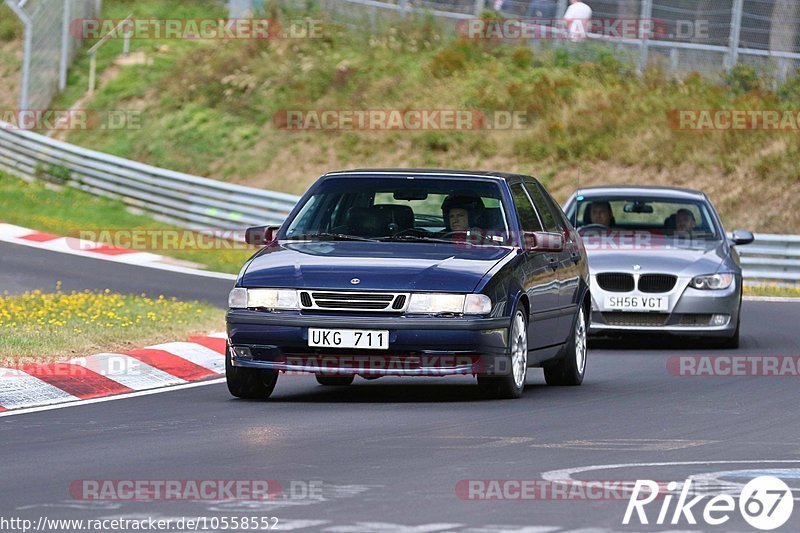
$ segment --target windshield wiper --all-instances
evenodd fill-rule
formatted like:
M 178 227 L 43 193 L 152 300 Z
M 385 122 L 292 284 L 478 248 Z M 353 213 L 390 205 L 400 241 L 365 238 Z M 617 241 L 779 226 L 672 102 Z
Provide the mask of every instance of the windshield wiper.
M 387 242 L 396 241 L 421 242 L 431 242 L 452 244 L 456 243 L 452 240 L 426 236 L 412 235 L 396 235 L 382 238 L 379 240 Z
M 354 241 L 377 242 L 380 240 L 376 239 L 370 238 L 347 234 L 323 232 L 319 233 L 294 235 L 288 239 L 291 240 L 304 240 L 306 239 L 311 240 L 315 239 L 326 240 L 340 240 Z

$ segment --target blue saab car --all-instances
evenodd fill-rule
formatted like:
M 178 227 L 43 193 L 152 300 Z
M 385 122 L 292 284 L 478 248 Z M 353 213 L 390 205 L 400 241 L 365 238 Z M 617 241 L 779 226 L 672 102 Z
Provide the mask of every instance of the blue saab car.
M 229 392 L 240 398 L 267 398 L 272 394 L 279 372 L 313 373 L 322 385 L 350 385 L 355 377 L 475 375 L 480 388 L 491 398 L 518 398 L 523 392 L 528 367 L 542 367 L 548 385 L 580 385 L 586 369 L 588 319 L 591 311 L 588 265 L 582 241 L 557 204 L 534 177 L 504 173 L 406 169 L 336 171 L 322 176 L 300 200 L 281 227 L 248 228 L 246 241 L 265 245 L 244 265 L 228 300 L 226 373 Z

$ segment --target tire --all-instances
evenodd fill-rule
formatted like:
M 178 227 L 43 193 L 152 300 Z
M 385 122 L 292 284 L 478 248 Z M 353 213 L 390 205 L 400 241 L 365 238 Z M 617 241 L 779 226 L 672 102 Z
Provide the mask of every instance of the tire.
M 574 323 L 570 339 L 565 346 L 563 356 L 553 363 L 544 366 L 544 376 L 547 384 L 553 386 L 576 386 L 581 384 L 584 378 L 587 358 L 587 332 L 588 328 L 586 316 L 585 306 L 581 305 Z
M 355 377 L 354 375 L 340 376 L 328 376 L 320 374 L 316 374 L 316 379 L 319 384 L 325 386 L 345 386 L 349 385 L 353 383 Z
M 510 371 L 501 376 L 478 376 L 478 385 L 484 395 L 490 398 L 503 399 L 515 399 L 520 397 L 524 390 L 527 373 L 528 348 L 527 335 L 528 323 L 526 314 L 523 310 L 517 309 L 514 314 L 509 332 L 507 351 L 507 359 Z
M 231 395 L 239 398 L 248 399 L 266 399 L 270 397 L 275 387 L 278 376 L 278 370 L 273 370 L 257 369 L 241 367 L 236 367 L 232 365 L 230 353 L 226 349 L 226 378 L 228 389 Z

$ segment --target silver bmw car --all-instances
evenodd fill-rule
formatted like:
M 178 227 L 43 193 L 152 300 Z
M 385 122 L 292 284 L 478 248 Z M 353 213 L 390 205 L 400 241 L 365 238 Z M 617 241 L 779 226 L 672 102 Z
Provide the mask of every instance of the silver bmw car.
M 591 277 L 593 309 L 590 332 L 597 334 L 641 331 L 710 338 L 724 347 L 735 348 L 739 345 L 742 272 L 736 246 L 751 243 L 754 237 L 749 231 L 737 230 L 728 238 L 718 215 L 707 196 L 700 191 L 662 187 L 626 186 L 607 186 L 579 189 L 571 197 L 563 209 L 581 235 L 587 250 Z

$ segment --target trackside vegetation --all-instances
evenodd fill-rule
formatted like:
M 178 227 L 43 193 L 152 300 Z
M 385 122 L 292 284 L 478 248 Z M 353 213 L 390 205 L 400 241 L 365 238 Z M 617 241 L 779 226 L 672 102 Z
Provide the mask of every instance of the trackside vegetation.
M 62 360 L 67 357 L 78 357 L 100 352 L 116 351 L 137 348 L 150 344 L 187 338 L 191 335 L 220 331 L 224 328 L 224 311 L 199 302 L 185 302 L 162 297 L 152 298 L 142 295 L 124 295 L 106 291 L 81 291 L 63 292 L 58 286 L 54 292 L 33 291 L 18 295 L 3 294 L 0 298 L 0 366 L 14 366 L 19 359 L 42 361 Z
M 112 42 L 100 63 L 108 67 L 102 88 L 84 107 L 99 109 L 133 109 L 140 113 L 142 127 L 108 132 L 72 131 L 66 137 L 71 142 L 171 169 L 293 193 L 302 193 L 319 174 L 334 168 L 377 166 L 412 166 L 496 169 L 537 175 L 562 202 L 578 186 L 620 182 L 696 187 L 708 193 L 729 228 L 742 227 L 761 232 L 790 233 L 800 226 L 800 146 L 796 131 L 686 131 L 676 126 L 676 112 L 683 110 L 794 110 L 800 102 L 800 76 L 776 89 L 765 75 L 739 64 L 730 74 L 712 80 L 695 73 L 673 79 L 657 61 L 637 76 L 632 63 L 609 48 L 594 44 L 501 42 L 460 38 L 429 17 L 411 17 L 378 27 L 352 19 L 350 27 L 338 24 L 310 6 L 310 12 L 290 13 L 271 7 L 266 16 L 288 23 L 301 17 L 323 20 L 322 38 L 252 40 L 136 40 L 133 51 L 146 55 L 146 62 L 127 66 L 111 65 L 122 44 Z M 526 119 L 511 129 L 379 131 L 358 129 L 286 131 L 282 118 L 287 110 L 369 110 L 468 109 L 493 117 L 495 113 L 519 112 Z M 120 18 L 128 15 L 196 18 L 225 14 L 221 4 L 199 2 L 107 1 L 107 16 Z M 59 105 L 64 108 L 84 93 L 86 67 L 79 61 Z

